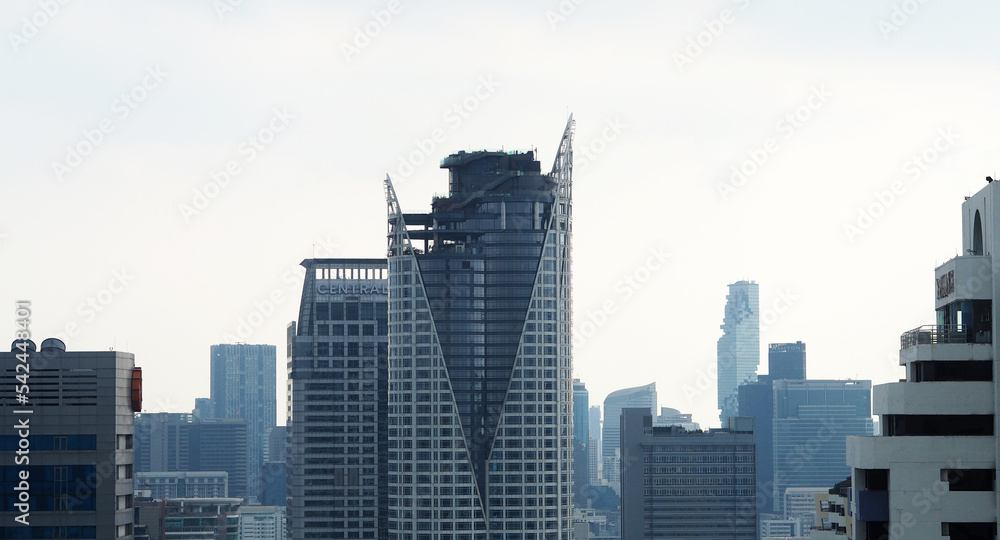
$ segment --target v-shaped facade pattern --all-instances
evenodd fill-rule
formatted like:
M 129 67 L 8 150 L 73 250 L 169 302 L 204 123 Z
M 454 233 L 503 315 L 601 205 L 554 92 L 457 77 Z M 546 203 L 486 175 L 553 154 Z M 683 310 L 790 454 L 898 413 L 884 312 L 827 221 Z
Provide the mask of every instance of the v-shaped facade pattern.
M 430 214 L 402 214 L 390 180 L 385 179 L 389 216 L 389 442 L 389 538 L 421 540 L 571 539 L 573 440 L 571 338 L 571 186 L 573 118 L 569 120 L 551 173 L 543 174 L 533 152 L 459 152 L 441 162 L 450 174 L 449 196 L 435 198 Z

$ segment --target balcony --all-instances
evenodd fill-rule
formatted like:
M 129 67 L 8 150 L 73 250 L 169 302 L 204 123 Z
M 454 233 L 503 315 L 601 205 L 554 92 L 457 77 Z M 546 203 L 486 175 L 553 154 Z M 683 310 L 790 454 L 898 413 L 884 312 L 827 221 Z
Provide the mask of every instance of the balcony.
M 925 325 L 901 334 L 900 348 L 904 349 L 918 345 L 973 343 L 988 344 L 992 343 L 991 331 L 973 332 L 971 325 Z

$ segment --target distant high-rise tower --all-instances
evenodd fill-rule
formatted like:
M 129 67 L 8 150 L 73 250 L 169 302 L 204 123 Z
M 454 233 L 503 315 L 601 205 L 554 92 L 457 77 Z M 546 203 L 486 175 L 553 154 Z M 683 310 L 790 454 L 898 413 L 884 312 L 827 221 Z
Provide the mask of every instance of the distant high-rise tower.
M 588 484 L 594 486 L 600 484 L 600 464 L 602 460 L 601 439 L 601 405 L 594 405 L 589 408 L 589 422 L 590 442 L 588 447 L 589 455 L 589 461 Z
M 574 431 L 574 486 L 578 506 L 584 506 L 589 485 L 589 447 L 590 441 L 589 418 L 589 394 L 584 383 L 578 379 L 573 379 Z
M 214 406 L 214 418 L 240 418 L 247 422 L 248 455 L 247 490 L 254 497 L 259 491 L 260 473 L 264 460 L 264 449 L 267 442 L 267 435 L 276 424 L 276 347 L 272 345 L 224 344 L 211 346 L 211 400 Z
M 806 344 L 800 341 L 793 343 L 770 343 L 768 349 L 768 375 L 771 380 L 785 379 L 790 380 L 806 380 Z
M 603 475 L 608 484 L 618 493 L 620 485 L 619 481 L 621 452 L 620 445 L 620 421 L 623 408 L 643 408 L 649 410 L 651 416 L 656 414 L 657 399 L 655 382 L 644 386 L 623 389 L 613 392 L 606 397 L 604 403 L 604 417 L 602 431 L 602 449 Z
M 0 472 L 4 490 L 0 538 L 86 538 L 131 540 L 133 536 L 133 475 L 134 413 L 141 409 L 142 379 L 132 354 L 113 351 L 67 352 L 63 341 L 52 338 L 43 340 L 39 349 L 29 340 L 14 340 L 10 352 L 0 352 L 0 362 L 4 378 L 0 412 L 2 440 Z
M 215 408 L 214 404 L 210 398 L 196 398 L 195 403 L 195 407 L 192 413 L 197 419 L 208 419 L 215 418 L 215 414 L 214 412 Z
M 723 335 L 718 341 L 717 358 L 718 403 L 722 425 L 726 425 L 726 418 L 738 415 L 738 386 L 756 381 L 756 372 L 760 358 L 759 289 L 755 282 L 740 281 L 729 285 L 724 320 L 722 325 Z
M 388 284 L 385 259 L 307 259 L 301 263 L 306 269 L 298 320 L 288 325 L 288 399 L 286 468 L 268 467 L 272 483 L 287 475 L 287 526 L 290 540 L 317 538 L 386 538 L 388 490 L 387 485 L 388 314 L 387 310 Z
M 506 539 L 545 538 L 571 540 L 571 513 L 573 506 L 573 441 L 571 337 L 571 184 L 573 123 L 571 117 L 562 136 L 551 173 L 543 173 L 534 152 L 459 152 L 444 159 L 441 167 L 449 170 L 449 195 L 433 199 L 431 214 L 403 214 L 390 180 L 385 181 L 389 219 L 390 331 L 389 540 Z
M 738 408 L 739 416 L 754 417 L 757 446 L 757 470 L 759 491 L 758 510 L 763 514 L 771 514 L 775 508 L 772 491 L 774 480 L 774 464 L 775 460 L 773 443 L 774 397 L 772 380 L 804 380 L 806 375 L 805 342 L 769 344 L 768 353 L 768 375 L 759 375 L 756 382 L 739 385 L 738 391 Z
M 773 434 L 774 475 L 772 493 L 774 508 L 777 513 L 785 515 L 784 502 L 786 489 L 792 487 L 832 486 L 851 472 L 846 460 L 846 441 L 848 436 L 873 435 L 871 412 L 871 380 L 776 380 L 772 382 L 774 407 Z

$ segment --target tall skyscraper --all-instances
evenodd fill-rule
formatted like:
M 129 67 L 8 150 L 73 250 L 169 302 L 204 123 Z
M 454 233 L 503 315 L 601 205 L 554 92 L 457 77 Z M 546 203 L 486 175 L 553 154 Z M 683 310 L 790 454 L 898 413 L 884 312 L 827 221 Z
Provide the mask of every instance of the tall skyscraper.
M 1000 356 L 991 321 L 1000 320 L 1000 208 L 1000 183 L 991 180 L 962 204 L 962 245 L 958 256 L 935 268 L 934 302 L 938 324 L 907 330 L 900 338 L 899 364 L 905 367 L 905 380 L 876 386 L 873 395 L 874 410 L 880 417 L 881 437 L 849 437 L 847 445 L 847 460 L 852 469 L 853 501 L 856 505 L 854 535 L 859 540 L 872 540 L 905 531 L 906 538 L 995 538 L 1000 516 L 1000 499 L 997 495 L 996 476 L 1000 443 L 996 421 L 1000 420 Z
M 389 539 L 398 540 L 570 539 L 573 498 L 573 411 L 571 347 L 571 187 L 573 118 L 569 118 L 551 173 L 543 173 L 533 152 L 459 152 L 444 159 L 441 166 L 449 171 L 449 195 L 434 198 L 430 214 L 403 214 L 390 180 L 385 181 L 389 220 L 390 330 Z
M 274 345 L 224 344 L 211 346 L 211 399 L 214 409 L 214 418 L 240 418 L 247 422 L 248 457 L 247 490 L 254 497 L 259 491 L 260 473 L 264 460 L 264 450 L 269 432 L 276 424 L 276 349 Z
M 387 410 L 388 386 L 387 354 L 388 332 L 386 260 L 382 259 L 307 259 L 301 263 L 306 269 L 298 320 L 288 326 L 288 404 L 286 461 L 287 487 L 287 525 L 290 539 L 327 538 L 386 538 L 387 500 Z
M 774 474 L 772 493 L 775 512 L 784 515 L 785 488 L 831 486 L 842 480 L 851 472 L 846 463 L 845 441 L 848 436 L 873 434 L 871 414 L 871 381 L 839 380 L 772 380 L 774 400 L 773 434 Z
M 589 427 L 591 442 L 589 445 L 589 462 L 591 463 L 589 473 L 589 485 L 597 485 L 600 481 L 600 464 L 602 459 L 601 440 L 601 405 L 594 405 L 589 408 Z
M 760 333 L 759 288 L 755 282 L 740 281 L 729 285 L 729 292 L 726 299 L 724 322 L 721 326 L 724 335 L 719 338 L 717 346 L 717 361 L 718 403 L 722 425 L 726 425 L 726 418 L 738 415 L 738 386 L 756 381 L 756 373 L 760 358 Z
M 806 380 L 806 348 L 805 343 L 798 341 L 794 343 L 770 343 L 768 349 L 768 374 L 771 380 L 787 379 L 792 380 Z
M 704 538 L 735 540 L 755 540 L 757 536 L 754 433 L 752 419 L 732 416 L 724 429 L 711 429 L 707 432 L 692 432 L 678 426 L 658 426 L 647 409 L 625 408 L 622 414 L 622 492 L 621 497 L 622 519 L 622 540 L 644 540 Z
M 0 408 L 3 430 L 0 471 L 4 502 L 1 511 L 0 538 L 133 538 L 133 414 L 141 409 L 142 377 L 132 354 L 113 351 L 87 352 L 67 352 L 63 341 L 52 338 L 43 341 L 39 350 L 30 340 L 15 340 L 9 352 L 0 353 L 4 379 Z

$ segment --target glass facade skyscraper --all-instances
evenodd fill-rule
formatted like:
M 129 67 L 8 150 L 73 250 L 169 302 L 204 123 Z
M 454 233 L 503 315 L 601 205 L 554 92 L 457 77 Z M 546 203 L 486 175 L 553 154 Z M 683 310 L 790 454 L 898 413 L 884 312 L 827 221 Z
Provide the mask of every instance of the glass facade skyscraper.
M 214 418 L 239 418 L 246 421 L 248 450 L 247 471 L 247 493 L 254 498 L 259 493 L 260 473 L 263 464 L 267 435 L 276 424 L 276 347 L 272 345 L 242 344 L 222 344 L 211 346 L 211 398 Z
M 458 152 L 441 162 L 449 172 L 449 195 L 435 198 L 429 214 L 403 214 L 390 180 L 386 179 L 389 225 L 389 539 L 396 540 L 570 539 L 573 498 L 573 408 L 571 348 L 571 184 L 573 119 L 568 120 L 551 173 L 543 173 L 533 152 Z
M 288 325 L 288 404 L 286 462 L 288 539 L 297 540 L 312 538 L 386 538 L 388 492 L 386 481 L 388 371 L 387 366 L 387 275 L 385 259 L 308 259 L 302 262 L 306 270 L 298 321 Z
M 848 436 L 873 435 L 873 424 L 871 416 L 871 380 L 774 380 L 773 385 L 774 406 L 773 431 L 774 478 L 772 495 L 775 511 L 782 515 L 785 489 L 791 487 L 833 486 L 851 474 L 846 455 L 846 440 Z
M 759 288 L 755 282 L 740 281 L 729 285 L 729 293 L 726 298 L 724 321 L 721 327 L 724 332 L 717 345 L 717 361 L 718 403 L 722 424 L 726 426 L 726 419 L 738 415 L 738 386 L 755 381 L 760 358 L 760 333 Z

